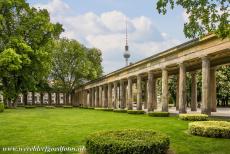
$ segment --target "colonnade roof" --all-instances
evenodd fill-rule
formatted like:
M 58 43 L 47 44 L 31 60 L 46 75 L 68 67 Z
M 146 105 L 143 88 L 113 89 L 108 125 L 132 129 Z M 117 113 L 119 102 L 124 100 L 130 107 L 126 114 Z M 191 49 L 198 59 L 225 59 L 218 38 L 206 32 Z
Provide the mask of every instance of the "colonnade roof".
M 188 49 L 208 41 L 217 38 L 213 33 L 202 38 L 197 38 L 186 42 L 179 45 L 163 51 L 146 58 L 139 61 L 137 61 L 137 62 L 122 68 L 114 71 L 103 76 L 98 78 L 98 79 L 90 81 L 77 88 L 77 89 L 91 84 L 94 83 L 99 82 L 105 79 L 116 75 L 117 74 L 125 72 L 146 63 L 151 62 L 155 60 L 159 59 L 168 55 L 176 53 L 183 50 Z

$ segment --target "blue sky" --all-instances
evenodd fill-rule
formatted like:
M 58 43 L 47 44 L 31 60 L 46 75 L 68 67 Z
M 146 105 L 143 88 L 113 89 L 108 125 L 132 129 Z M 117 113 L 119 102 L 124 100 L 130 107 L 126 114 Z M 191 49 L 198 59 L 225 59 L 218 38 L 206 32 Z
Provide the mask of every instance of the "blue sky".
M 71 39 L 75 39 L 86 45 L 88 47 L 95 47 L 101 49 L 103 56 L 103 65 L 105 74 L 125 66 L 123 55 L 125 42 L 125 20 L 128 20 L 128 25 L 129 43 L 131 55 L 130 61 L 135 62 L 142 59 L 157 53 L 186 41 L 183 32 L 183 25 L 186 20 L 186 15 L 183 9 L 178 7 L 172 11 L 169 11 L 167 15 L 159 15 L 156 9 L 156 0 L 38 0 L 28 0 L 28 2 L 35 7 L 40 8 L 45 8 L 50 12 L 52 22 L 60 22 L 64 27 L 65 31 L 62 35 L 62 37 L 66 37 Z

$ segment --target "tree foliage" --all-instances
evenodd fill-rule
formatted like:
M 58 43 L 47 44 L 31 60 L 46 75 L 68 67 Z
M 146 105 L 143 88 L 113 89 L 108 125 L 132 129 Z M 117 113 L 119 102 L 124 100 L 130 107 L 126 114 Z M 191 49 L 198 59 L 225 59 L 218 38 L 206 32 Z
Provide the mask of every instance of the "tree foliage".
M 2 0 L 0 3 L 0 82 L 2 82 L 2 88 L 5 98 L 10 101 L 15 101 L 19 93 L 24 91 L 31 90 L 35 89 L 37 84 L 46 76 L 48 76 L 51 65 L 51 55 L 52 41 L 59 36 L 62 31 L 62 26 L 59 24 L 54 24 L 50 22 L 49 13 L 45 10 L 38 10 L 29 6 L 24 0 Z
M 79 86 L 87 81 L 95 79 L 102 75 L 102 71 L 101 60 L 102 62 L 101 53 L 99 49 L 93 48 L 90 49 L 81 44 L 75 40 L 63 39 L 59 39 L 61 40 L 56 41 L 53 50 L 53 58 L 52 60 L 53 66 L 51 74 L 51 78 L 53 79 L 54 83 L 54 88 L 57 90 L 61 90 L 61 91 L 66 93 L 67 95 L 67 104 L 68 102 L 68 97 L 71 92 L 78 86 Z
M 167 12 L 169 6 L 172 9 L 174 9 L 175 5 L 181 6 L 185 10 L 188 15 L 188 20 L 189 21 L 184 24 L 184 33 L 186 37 L 191 38 L 199 37 L 205 35 L 203 34 L 211 33 L 215 32 L 218 36 L 222 38 L 226 38 L 226 37 L 230 38 L 230 26 L 229 22 L 230 16 L 230 1 L 228 0 L 158 0 L 157 3 L 157 9 L 159 13 L 165 15 Z

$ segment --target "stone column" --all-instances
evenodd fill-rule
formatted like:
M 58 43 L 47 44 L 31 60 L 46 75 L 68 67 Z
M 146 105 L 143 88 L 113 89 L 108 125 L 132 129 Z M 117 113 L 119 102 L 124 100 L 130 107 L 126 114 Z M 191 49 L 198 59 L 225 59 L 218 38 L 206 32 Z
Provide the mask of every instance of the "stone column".
M 107 85 L 103 85 L 103 108 L 107 108 L 108 106 L 108 102 L 107 93 L 108 95 L 107 89 Z
M 125 91 L 124 80 L 120 80 L 120 108 L 123 109 L 125 108 Z
M 114 84 L 113 91 L 114 89 L 114 101 L 113 108 L 117 108 L 118 101 L 117 88 L 117 81 L 116 81 L 112 84 Z
M 132 102 L 133 104 L 132 99 L 132 79 L 130 76 L 128 79 L 128 110 L 132 110 L 133 108 Z
M 112 87 L 111 83 L 108 83 L 108 108 L 112 108 Z
M 152 71 L 150 71 L 149 73 L 148 71 L 148 76 L 147 91 L 147 107 L 148 111 L 153 111 L 154 109 L 154 103 L 153 105 L 154 101 L 153 103 L 154 96 L 155 94 L 153 93 L 154 91 L 153 87 L 154 89 L 153 83 L 154 85 L 153 80 L 154 76 Z
M 157 84 L 157 80 L 156 77 L 155 79 L 153 75 L 153 105 L 154 109 L 157 109 L 157 87 L 155 86 L 157 86 L 156 82 Z
M 99 107 L 102 107 L 102 86 L 99 86 Z
M 162 112 L 168 112 L 168 72 L 165 67 L 164 69 L 163 67 L 162 72 L 162 96 L 161 100 L 162 106 Z
M 186 70 L 185 65 L 184 63 L 180 63 L 179 65 L 180 69 L 179 74 L 179 113 L 184 113 L 188 112 L 186 110 L 187 107 L 186 104 Z
M 202 109 L 201 113 L 211 115 L 211 111 L 210 107 L 211 109 L 210 98 L 210 62 L 208 58 L 209 57 L 203 57 L 202 60 Z
M 91 102 L 93 108 L 94 106 L 95 108 L 95 87 L 93 87 L 92 90 L 92 104 Z
M 142 91 L 141 82 L 142 78 L 141 80 L 141 75 L 138 75 L 137 78 L 137 110 L 142 110 Z
M 90 90 L 91 89 L 87 90 L 87 107 L 91 106 L 90 105 L 90 96 L 91 98 L 90 94 Z
M 179 75 L 177 75 L 177 79 L 176 83 L 177 81 L 176 86 L 176 109 L 178 112 L 179 108 Z
M 99 107 L 99 88 L 97 86 L 95 89 L 95 107 Z
M 211 104 L 211 112 L 216 112 L 217 101 L 216 98 L 216 76 L 215 71 L 216 73 L 216 68 L 211 68 L 210 73 L 210 96 L 211 102 L 210 100 Z
M 191 111 L 197 111 L 197 85 L 196 76 L 196 72 L 191 72 L 191 77 L 192 77 L 191 81 L 192 79 L 191 88 L 191 93 L 192 91 L 191 96 Z

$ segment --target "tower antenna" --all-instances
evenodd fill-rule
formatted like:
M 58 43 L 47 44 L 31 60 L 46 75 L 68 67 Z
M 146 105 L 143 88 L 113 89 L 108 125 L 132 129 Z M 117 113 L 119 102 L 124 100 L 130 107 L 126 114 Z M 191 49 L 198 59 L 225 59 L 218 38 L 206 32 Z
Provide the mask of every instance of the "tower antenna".
M 124 55 L 126 66 L 128 66 L 128 60 L 130 57 L 130 55 L 128 43 L 128 37 L 127 24 L 127 17 L 125 20 L 125 36 L 126 34 L 125 39 L 125 43 L 126 41 L 125 46 L 125 51 L 123 57 Z

